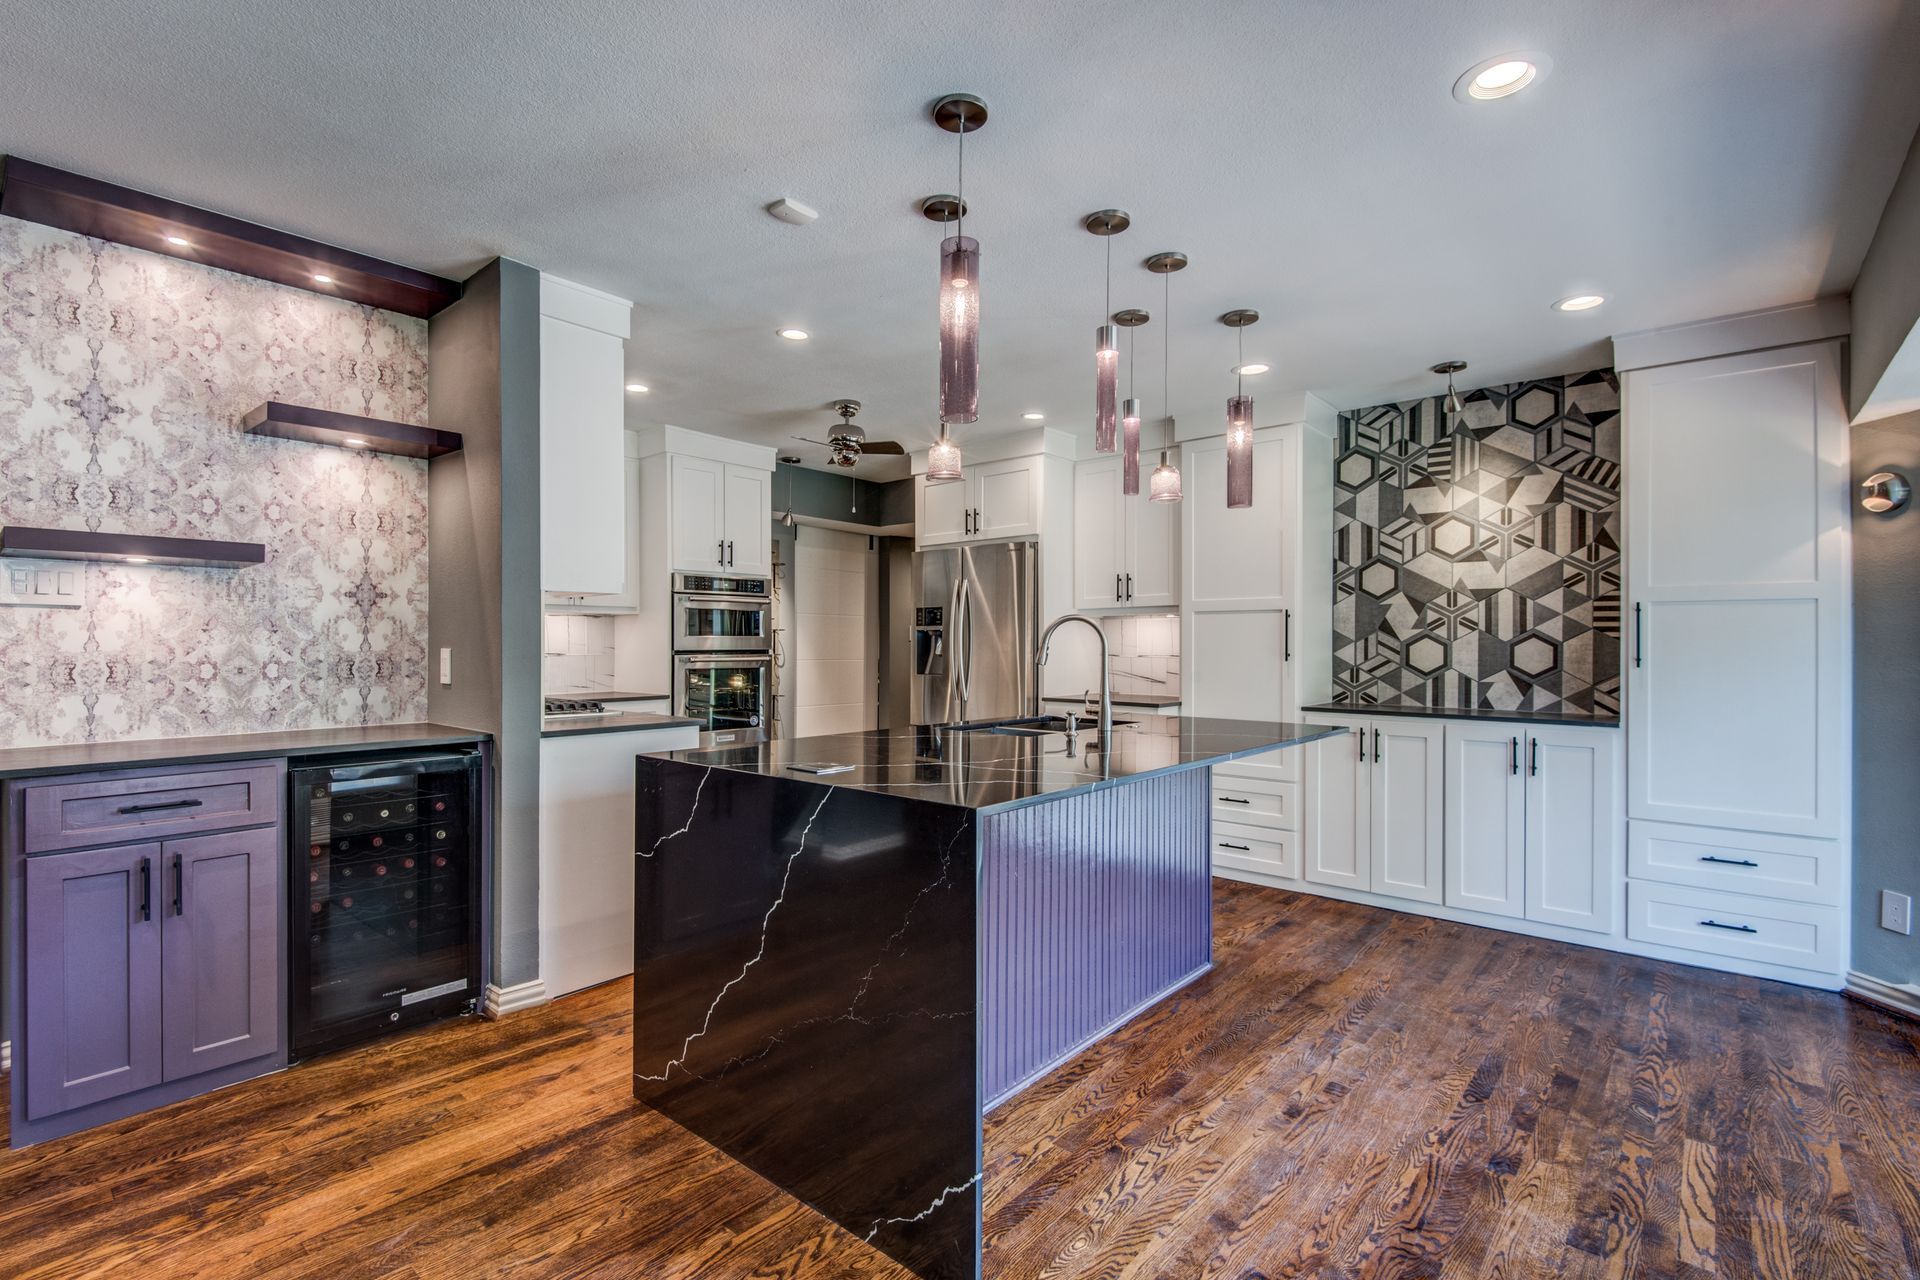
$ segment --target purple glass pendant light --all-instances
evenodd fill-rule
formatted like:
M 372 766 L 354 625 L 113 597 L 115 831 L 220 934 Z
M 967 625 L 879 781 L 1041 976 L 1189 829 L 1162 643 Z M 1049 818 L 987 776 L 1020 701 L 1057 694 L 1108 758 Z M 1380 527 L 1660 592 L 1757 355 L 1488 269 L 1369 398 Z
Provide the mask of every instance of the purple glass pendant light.
M 949 336 L 946 304 L 952 278 L 947 273 L 946 255 L 943 244 L 941 299 L 941 423 L 939 436 L 928 450 L 926 477 L 929 482 L 943 482 L 961 479 L 963 475 L 962 453 L 956 441 L 948 434 L 946 413 L 948 378 L 947 350 Z M 923 215 L 930 220 L 940 222 L 944 226 L 962 216 L 965 207 L 958 195 L 938 194 L 926 198 L 921 205 Z M 943 243 L 951 244 L 955 238 L 949 236 Z M 977 410 L 977 377 L 974 402 Z M 977 334 L 974 355 L 977 361 Z
M 954 200 L 955 233 L 942 241 L 939 305 L 940 325 L 940 417 L 943 425 L 951 423 L 972 423 L 978 419 L 979 329 L 981 307 L 979 242 L 964 235 L 964 137 L 983 126 L 988 116 L 985 104 L 971 95 L 957 94 L 942 98 L 931 110 L 936 125 L 959 136 L 959 188 Z
M 1113 453 L 1116 448 L 1117 425 L 1118 347 L 1116 324 L 1104 321 L 1096 330 L 1096 395 L 1095 448 L 1098 453 Z M 1111 314 L 1111 238 L 1130 227 L 1130 216 L 1122 210 L 1106 209 L 1089 215 L 1083 222 L 1087 231 L 1106 240 L 1106 305 L 1103 315 Z
M 1229 509 L 1251 507 L 1253 472 L 1253 399 L 1244 394 L 1242 370 L 1244 366 L 1244 329 L 1259 320 L 1259 312 L 1240 308 L 1220 316 L 1221 323 L 1237 330 L 1239 337 L 1239 357 L 1235 367 L 1236 391 L 1227 403 L 1226 504 Z
M 1182 479 L 1179 469 L 1170 460 L 1170 450 L 1175 431 L 1175 424 L 1170 409 L 1170 275 L 1189 264 L 1185 254 L 1177 252 L 1163 252 L 1146 260 L 1147 269 L 1163 276 L 1163 443 L 1159 462 L 1149 478 L 1149 502 L 1178 502 L 1182 500 Z
M 1122 494 L 1136 497 L 1140 491 L 1140 451 L 1141 403 L 1134 393 L 1134 367 L 1137 348 L 1137 328 L 1150 320 L 1149 312 L 1137 309 L 1127 309 L 1112 314 L 1112 323 L 1129 330 L 1129 368 L 1128 395 L 1121 405 L 1122 465 Z

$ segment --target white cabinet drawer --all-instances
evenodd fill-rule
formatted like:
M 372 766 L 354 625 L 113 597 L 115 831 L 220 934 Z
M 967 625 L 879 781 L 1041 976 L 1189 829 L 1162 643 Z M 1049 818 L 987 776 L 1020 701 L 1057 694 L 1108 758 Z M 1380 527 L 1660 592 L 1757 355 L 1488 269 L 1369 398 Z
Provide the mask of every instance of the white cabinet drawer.
M 1301 763 L 1305 748 L 1282 748 L 1212 766 L 1215 776 L 1297 782 L 1301 777 Z
M 1638 821 L 1629 822 L 1629 874 L 1632 878 L 1788 899 L 1795 902 L 1840 905 L 1843 859 L 1840 845 L 1828 840 Z
M 1300 873 L 1298 834 L 1293 831 L 1217 822 L 1212 827 L 1211 848 L 1212 866 L 1233 871 L 1243 871 L 1296 880 Z
M 1299 783 L 1216 775 L 1211 780 L 1212 810 L 1214 821 L 1291 830 L 1298 830 Z
M 1842 967 L 1841 944 L 1842 922 L 1838 908 L 1669 885 L 1629 881 L 1627 937 L 1636 941 L 1677 947 L 1716 956 L 1743 959 L 1835 973 Z

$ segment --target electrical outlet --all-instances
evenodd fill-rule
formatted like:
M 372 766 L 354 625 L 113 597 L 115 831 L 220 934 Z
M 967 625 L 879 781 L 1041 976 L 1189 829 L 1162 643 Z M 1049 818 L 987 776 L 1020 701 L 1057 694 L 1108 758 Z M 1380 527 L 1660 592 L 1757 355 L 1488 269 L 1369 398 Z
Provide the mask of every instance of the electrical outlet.
M 453 682 L 452 665 L 452 649 L 448 647 L 442 647 L 439 652 L 439 683 L 443 686 L 451 686 Z
M 1910 934 L 1912 930 L 1912 899 L 1910 895 L 1898 893 L 1891 890 L 1882 890 L 1881 897 L 1880 926 L 1885 929 L 1902 934 Z

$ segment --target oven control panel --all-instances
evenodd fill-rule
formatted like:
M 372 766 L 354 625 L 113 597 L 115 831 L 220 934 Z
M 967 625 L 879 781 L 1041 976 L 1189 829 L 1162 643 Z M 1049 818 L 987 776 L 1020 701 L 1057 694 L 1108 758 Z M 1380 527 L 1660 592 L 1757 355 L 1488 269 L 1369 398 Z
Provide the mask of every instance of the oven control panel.
M 772 593 L 768 579 L 717 575 L 683 573 L 676 575 L 675 592 L 682 594 L 692 593 L 753 596 L 768 596 Z

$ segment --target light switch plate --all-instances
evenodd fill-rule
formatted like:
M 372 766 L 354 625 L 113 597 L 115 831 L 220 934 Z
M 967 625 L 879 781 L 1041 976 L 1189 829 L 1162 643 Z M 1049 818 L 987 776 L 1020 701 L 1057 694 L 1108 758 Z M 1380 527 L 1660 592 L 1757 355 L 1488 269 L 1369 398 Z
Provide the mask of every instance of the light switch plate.
M 35 608 L 80 608 L 83 604 L 82 570 L 76 565 L 25 561 L 17 561 L 0 567 L 0 605 Z
M 449 686 L 453 684 L 452 665 L 452 649 L 448 647 L 442 647 L 439 652 L 439 681 L 442 686 Z
M 1884 889 L 1881 893 L 1881 906 L 1880 923 L 1882 928 L 1902 934 L 1910 934 L 1912 923 L 1912 896 Z

